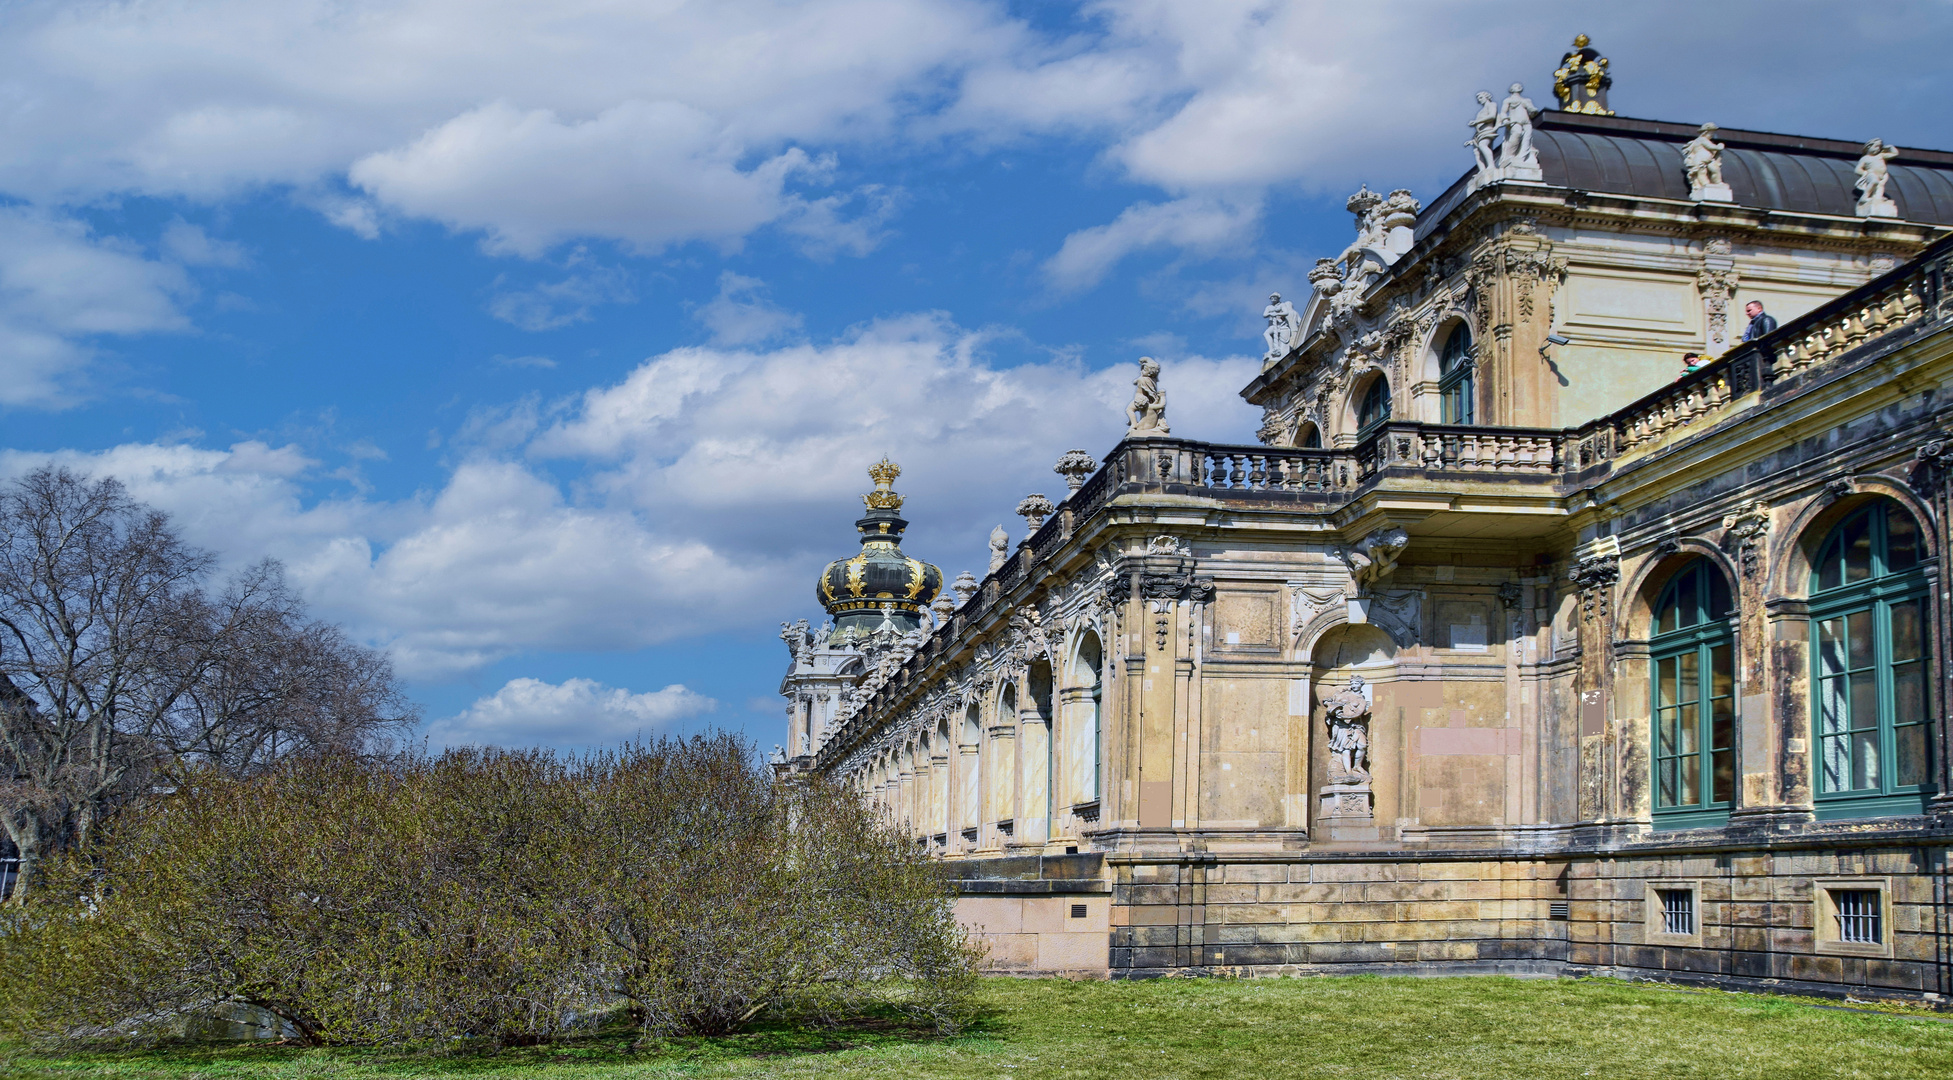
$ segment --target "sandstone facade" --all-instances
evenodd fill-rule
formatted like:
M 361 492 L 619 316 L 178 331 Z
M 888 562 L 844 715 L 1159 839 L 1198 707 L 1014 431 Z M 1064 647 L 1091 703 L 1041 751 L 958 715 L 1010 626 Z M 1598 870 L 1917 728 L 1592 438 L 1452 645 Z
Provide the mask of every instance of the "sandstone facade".
M 1899 217 L 1857 216 L 1848 179 L 1859 145 L 1718 129 L 1728 200 L 1694 198 L 1681 150 L 1701 127 L 1547 112 L 1532 134 L 1543 180 L 1464 178 L 1425 208 L 1404 192 L 1352 197 L 1359 243 L 1319 267 L 1300 328 L 1243 394 L 1267 416 L 1254 445 L 1133 436 L 960 603 L 876 643 L 796 638 L 790 758 L 780 766 L 848 781 L 958 868 L 966 912 L 1002 968 L 1135 975 L 1182 971 L 1594 972 L 1943 1001 L 1953 990 L 1953 804 L 1946 717 L 1953 608 L 1943 577 L 1953 443 L 1953 240 L 1953 156 L 1909 151 L 1891 166 Z M 1748 300 L 1782 321 L 1775 332 L 1740 343 Z M 1793 168 L 1839 185 L 1777 183 Z M 1677 379 L 1685 349 L 1708 361 Z

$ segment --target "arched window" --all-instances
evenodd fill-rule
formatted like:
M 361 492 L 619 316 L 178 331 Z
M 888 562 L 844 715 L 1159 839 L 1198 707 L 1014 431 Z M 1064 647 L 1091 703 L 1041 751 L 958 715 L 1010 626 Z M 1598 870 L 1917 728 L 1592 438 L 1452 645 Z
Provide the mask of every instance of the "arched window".
M 1921 538 L 1916 520 L 1899 504 L 1882 498 L 1839 523 L 1820 547 L 1813 569 L 1810 603 L 1819 818 L 1920 812 L 1931 774 L 1931 698 L 1928 685 L 1929 610 Z
M 1734 794 L 1736 722 L 1730 588 L 1724 575 L 1706 559 L 1695 559 L 1676 573 L 1665 587 L 1656 606 L 1651 640 L 1654 792 L 1654 814 L 1657 827 L 1679 828 L 1718 824 L 1726 820 Z
M 1082 743 L 1077 758 L 1080 779 L 1077 795 L 1081 802 L 1095 801 L 1100 797 L 1102 762 L 1101 758 L 1103 690 L 1103 651 L 1097 634 L 1087 634 L 1079 646 L 1075 663 L 1074 680 L 1079 686 L 1089 687 L 1088 710 L 1080 727 L 1079 736 Z
M 1322 444 L 1320 432 L 1314 423 L 1305 421 L 1300 425 L 1296 434 L 1295 445 L 1304 448 L 1320 448 Z
M 1475 423 L 1475 367 L 1471 336 L 1467 327 L 1461 323 L 1455 327 L 1446 338 L 1440 360 L 1440 377 L 1439 384 L 1442 407 L 1442 423 L 1468 425 Z
M 1357 416 L 1359 436 L 1391 417 L 1391 402 L 1388 382 L 1380 375 L 1370 383 L 1361 400 Z

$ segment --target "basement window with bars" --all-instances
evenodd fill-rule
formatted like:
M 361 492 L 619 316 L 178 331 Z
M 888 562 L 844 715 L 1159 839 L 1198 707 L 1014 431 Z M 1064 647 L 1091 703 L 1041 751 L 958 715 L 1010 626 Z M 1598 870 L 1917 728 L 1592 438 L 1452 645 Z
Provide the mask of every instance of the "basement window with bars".
M 1695 894 L 1692 889 L 1665 889 L 1657 891 L 1661 905 L 1662 933 L 1684 936 L 1693 936 L 1696 932 L 1696 915 Z
M 1888 957 L 1893 955 L 1890 878 L 1844 878 L 1814 880 L 1814 910 L 1815 946 L 1817 952 L 1837 955 Z
M 1838 938 L 1839 942 L 1877 945 L 1883 943 L 1882 898 L 1880 891 L 1875 889 L 1840 889 L 1832 891 Z

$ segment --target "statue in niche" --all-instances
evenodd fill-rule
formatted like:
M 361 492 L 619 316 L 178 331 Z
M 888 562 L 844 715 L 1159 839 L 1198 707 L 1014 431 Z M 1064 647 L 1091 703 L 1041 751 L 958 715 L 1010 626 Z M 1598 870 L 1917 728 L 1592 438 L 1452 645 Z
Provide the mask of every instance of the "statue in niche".
M 1364 693 L 1365 681 L 1361 676 L 1353 676 L 1349 687 L 1327 698 L 1324 703 L 1328 730 L 1328 745 L 1330 752 L 1330 781 L 1332 785 L 1366 782 L 1372 777 L 1366 766 L 1369 742 L 1367 727 L 1372 705 Z
M 1008 559 L 1008 550 L 1009 542 L 1008 535 L 1000 523 L 989 536 L 990 559 L 988 573 L 995 573 Z
M 1480 91 L 1475 95 L 1480 108 L 1476 116 L 1469 124 L 1473 131 L 1472 140 L 1465 145 L 1473 149 L 1478 170 L 1481 175 L 1493 173 L 1498 167 L 1494 145 L 1499 126 L 1500 110 L 1489 91 Z
M 1292 303 L 1283 300 L 1279 293 L 1270 294 L 1268 307 L 1264 309 L 1263 316 L 1268 325 L 1264 332 L 1266 347 L 1264 363 L 1276 361 L 1286 354 L 1294 343 L 1300 328 L 1300 317 Z
M 1854 186 L 1859 195 L 1855 210 L 1859 217 L 1899 217 L 1896 205 L 1885 193 L 1889 179 L 1888 163 L 1899 155 L 1899 148 L 1886 146 L 1881 139 L 1874 138 L 1865 145 L 1863 154 L 1854 167 L 1856 178 Z
M 1498 122 L 1503 138 L 1500 150 L 1500 168 L 1538 171 L 1539 167 L 1537 153 L 1532 144 L 1534 119 L 1540 111 L 1531 100 L 1524 96 L 1522 83 L 1511 84 L 1508 97 L 1501 103 Z M 1521 176 L 1516 172 L 1508 171 L 1508 177 L 1519 179 L 1538 179 L 1538 176 Z
M 1158 380 L 1161 370 L 1157 361 L 1149 357 L 1141 357 L 1140 362 L 1141 375 L 1135 380 L 1135 396 L 1127 411 L 1129 422 L 1128 437 L 1165 436 L 1171 432 L 1163 418 L 1167 396 L 1159 389 Z
M 1690 198 L 1699 201 L 1733 201 L 1731 190 L 1724 180 L 1720 158 L 1725 146 L 1715 141 L 1712 134 L 1718 127 L 1712 123 L 1704 123 L 1697 136 L 1682 147 L 1683 164 L 1691 186 Z

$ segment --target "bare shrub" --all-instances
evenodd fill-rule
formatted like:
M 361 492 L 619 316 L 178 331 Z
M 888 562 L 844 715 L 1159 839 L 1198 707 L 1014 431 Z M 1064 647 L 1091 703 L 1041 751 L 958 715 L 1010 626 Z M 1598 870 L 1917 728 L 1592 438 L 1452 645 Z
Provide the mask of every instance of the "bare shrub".
M 241 1002 L 276 1013 L 310 1042 L 386 1043 L 465 1036 L 512 1044 L 550 1039 L 620 1003 L 648 1035 L 729 1033 L 768 1011 L 834 1020 L 883 1004 L 950 1030 L 960 1022 L 974 986 L 976 954 L 951 916 L 948 889 L 934 866 L 840 789 L 775 784 L 750 747 L 729 736 L 665 740 L 574 760 L 539 751 L 461 750 L 380 760 L 321 755 L 281 761 L 245 779 L 208 767 L 186 774 L 175 794 L 125 812 L 87 853 L 56 862 L 33 902 L 10 909 L 0 930 L 0 969 L 20 976 L 0 989 L 0 1014 L 16 1032 L 48 1038 L 168 1032 L 183 1015 Z

